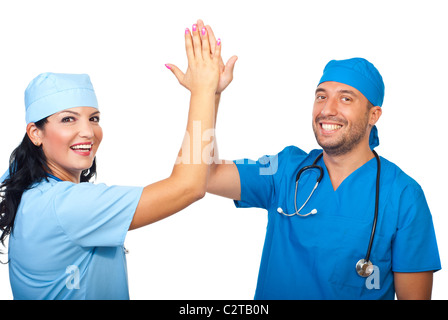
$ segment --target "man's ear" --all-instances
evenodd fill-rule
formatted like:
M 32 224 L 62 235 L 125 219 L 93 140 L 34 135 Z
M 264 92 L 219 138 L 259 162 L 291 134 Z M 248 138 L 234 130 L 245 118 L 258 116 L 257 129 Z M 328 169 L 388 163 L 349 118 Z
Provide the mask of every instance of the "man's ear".
M 378 106 L 373 106 L 369 111 L 370 114 L 369 123 L 372 126 L 374 126 L 377 122 L 381 116 L 382 114 L 382 108 Z
M 42 143 L 42 130 L 39 129 L 35 124 L 36 123 L 29 123 L 26 128 L 26 132 L 29 138 L 32 142 L 35 145 L 39 147 Z

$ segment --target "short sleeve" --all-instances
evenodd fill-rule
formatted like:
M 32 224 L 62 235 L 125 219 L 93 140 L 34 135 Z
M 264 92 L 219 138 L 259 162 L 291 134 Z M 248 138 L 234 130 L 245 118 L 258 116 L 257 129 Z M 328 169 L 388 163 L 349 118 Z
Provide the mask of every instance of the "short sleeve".
M 97 247 L 118 246 L 123 245 L 125 237 L 139 201 L 143 188 L 139 187 L 109 186 L 102 184 L 59 182 L 56 187 L 54 199 L 54 210 L 57 220 L 64 231 L 71 240 L 80 246 L 86 247 L 99 246 Z
M 265 209 L 269 208 L 276 195 L 276 183 L 282 171 L 282 165 L 289 156 L 291 148 L 289 146 L 276 155 L 266 155 L 260 158 L 256 161 L 248 159 L 237 160 L 233 161 L 236 165 L 240 176 L 241 196 L 241 200 L 234 202 L 237 207 L 243 208 L 256 207 Z
M 392 271 L 397 272 L 413 272 L 436 271 L 441 269 L 441 265 L 440 260 L 434 227 L 431 214 L 425 197 L 423 191 L 419 185 L 412 185 L 404 190 L 400 198 L 400 208 L 399 217 L 396 234 L 392 244 Z

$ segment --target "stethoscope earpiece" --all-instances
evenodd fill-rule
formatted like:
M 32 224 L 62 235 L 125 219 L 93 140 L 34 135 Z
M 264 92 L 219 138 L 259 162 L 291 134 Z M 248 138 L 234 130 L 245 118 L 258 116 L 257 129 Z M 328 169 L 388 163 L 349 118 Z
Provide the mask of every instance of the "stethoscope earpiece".
M 284 212 L 280 206 L 277 210 L 277 212 L 286 216 L 291 216 L 296 214 L 301 216 L 304 217 L 309 215 L 313 215 L 317 213 L 317 210 L 316 209 L 310 210 L 312 211 L 304 215 L 296 213 L 289 215 Z

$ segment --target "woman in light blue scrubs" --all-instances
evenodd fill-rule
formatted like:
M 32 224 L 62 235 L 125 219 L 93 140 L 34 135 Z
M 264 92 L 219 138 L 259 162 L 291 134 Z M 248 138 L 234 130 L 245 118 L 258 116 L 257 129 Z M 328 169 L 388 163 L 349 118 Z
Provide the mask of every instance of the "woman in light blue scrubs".
M 88 75 L 44 73 L 36 77 L 26 89 L 25 96 L 27 129 L 23 141 L 11 156 L 9 169 L 2 178 L 0 214 L 1 238 L 2 244 L 9 234 L 9 266 L 11 287 L 15 299 L 129 299 L 124 242 L 128 230 L 138 228 L 162 219 L 184 208 L 204 196 L 209 159 L 185 158 L 182 150 L 170 176 L 166 179 L 144 187 L 128 187 L 89 183 L 96 174 L 95 156 L 102 139 L 102 131 L 99 123 L 100 113 L 94 90 Z M 173 65 L 166 66 L 176 71 L 182 84 L 190 90 L 191 95 L 186 137 L 192 131 L 194 122 L 201 121 L 200 137 L 208 130 L 213 130 L 215 123 L 214 107 L 217 95 L 231 69 L 222 70 L 221 43 L 200 23 L 193 25 L 192 32 L 186 29 L 185 36 L 188 69 L 185 75 Z M 200 156 L 206 155 L 203 149 L 209 147 L 210 142 L 201 140 Z M 184 144 L 195 143 L 194 139 L 184 140 Z

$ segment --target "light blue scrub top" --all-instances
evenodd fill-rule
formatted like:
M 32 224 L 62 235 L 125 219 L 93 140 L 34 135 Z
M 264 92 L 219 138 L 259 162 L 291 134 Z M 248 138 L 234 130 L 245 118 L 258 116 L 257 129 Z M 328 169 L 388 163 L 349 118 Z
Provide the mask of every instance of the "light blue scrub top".
M 24 193 L 16 215 L 13 231 L 9 240 L 9 267 L 11 287 L 15 299 L 129 299 L 126 262 L 124 250 L 124 240 L 142 192 L 142 187 L 107 186 L 103 184 L 80 183 L 76 184 L 50 177 Z
M 306 165 L 310 165 L 323 150 L 313 150 L 308 154 L 296 147 L 290 146 L 275 156 L 264 156 L 257 161 L 245 160 L 235 160 L 239 173 L 241 185 L 241 201 L 235 201 L 236 207 L 256 207 L 268 209 L 268 224 L 259 273 L 255 299 L 395 299 L 393 272 L 416 272 L 439 270 L 441 266 L 431 214 L 421 187 L 394 164 L 381 157 L 381 170 L 378 221 L 370 259 L 378 268 L 377 279 L 371 278 L 367 281 L 356 273 L 355 266 L 358 260 L 365 257 L 374 216 L 377 163 L 375 157 L 355 171 L 334 191 L 322 158 L 318 163 L 324 170 L 323 179 L 307 204 L 300 213 L 305 214 L 316 208 L 318 212 L 307 217 L 292 216 L 288 217 L 276 212 L 279 206 L 288 214 L 295 212 L 294 204 L 295 179 L 299 170 Z M 297 200 L 297 208 L 301 207 L 309 195 L 316 182 L 318 170 L 306 170 L 299 181 Z

